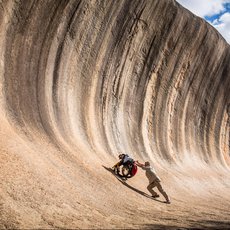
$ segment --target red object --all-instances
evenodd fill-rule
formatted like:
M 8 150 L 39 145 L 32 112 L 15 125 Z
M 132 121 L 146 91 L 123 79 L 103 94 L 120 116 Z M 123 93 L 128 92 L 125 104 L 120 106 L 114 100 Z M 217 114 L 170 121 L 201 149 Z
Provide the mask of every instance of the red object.
M 132 171 L 131 170 L 131 175 L 134 176 L 137 172 L 137 165 L 135 164 L 133 164 Z

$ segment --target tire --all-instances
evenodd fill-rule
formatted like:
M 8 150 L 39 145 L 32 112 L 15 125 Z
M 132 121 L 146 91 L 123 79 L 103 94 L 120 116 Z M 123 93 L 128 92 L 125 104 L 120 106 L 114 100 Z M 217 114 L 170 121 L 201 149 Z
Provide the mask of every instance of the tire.
M 131 171 L 129 167 L 130 166 L 124 165 L 121 170 L 122 176 L 127 178 L 131 178 L 133 176 L 129 173 L 131 173 Z

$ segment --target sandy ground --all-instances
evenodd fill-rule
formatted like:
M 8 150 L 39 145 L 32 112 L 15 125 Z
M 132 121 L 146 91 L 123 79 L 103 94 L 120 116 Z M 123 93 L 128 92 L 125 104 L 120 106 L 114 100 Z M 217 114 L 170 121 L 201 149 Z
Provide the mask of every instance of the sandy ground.
M 212 27 L 202 20 L 196 17 L 172 0 L 120 0 L 112 1 L 106 0 L 74 1 L 54 0 L 34 1 L 0 0 L 0 229 L 169 229 L 230 229 L 230 178 L 229 133 L 230 51 L 229 46 Z M 141 162 L 149 160 L 162 180 L 162 185 L 172 201 L 167 205 L 161 195 L 159 199 L 151 199 L 147 190 L 148 181 L 143 171 L 139 168 L 136 176 L 123 183 L 112 174 L 109 168 L 117 162 L 117 156 L 120 151 L 128 153 Z
M 74 228 L 113 229 L 117 228 L 152 229 L 181 229 L 186 228 L 215 229 L 230 228 L 229 216 L 230 204 L 229 190 L 230 186 L 229 173 L 223 169 L 215 167 L 211 168 L 203 166 L 198 169 L 188 166 L 186 170 L 179 166 L 173 165 L 164 165 L 164 169 L 158 164 L 156 168 L 162 180 L 162 185 L 171 198 L 171 204 L 165 204 L 162 196 L 158 199 L 151 199 L 146 189 L 147 181 L 143 172 L 139 167 L 137 175 L 124 183 L 118 180 L 111 172 L 109 168 L 117 160 L 111 156 L 102 161 L 95 156 L 90 159 L 83 161 L 74 160 L 74 155 L 52 150 L 45 140 L 39 148 L 32 142 L 23 140 L 20 136 L 13 135 L 12 129 L 5 125 L 4 131 L 1 135 L 1 146 L 7 146 L 1 150 L 1 205 L 0 228 Z

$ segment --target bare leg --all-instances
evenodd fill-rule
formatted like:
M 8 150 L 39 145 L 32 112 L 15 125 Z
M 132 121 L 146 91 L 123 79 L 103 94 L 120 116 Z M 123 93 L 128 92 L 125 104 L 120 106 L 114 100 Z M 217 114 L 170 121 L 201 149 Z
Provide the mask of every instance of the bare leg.
M 147 186 L 148 191 L 153 195 L 151 196 L 154 196 L 159 195 L 152 189 L 157 185 L 155 184 L 157 183 L 153 182 Z
M 167 202 L 170 202 L 169 198 L 167 194 L 163 189 L 160 182 L 157 182 L 155 183 L 160 193 L 163 195 Z

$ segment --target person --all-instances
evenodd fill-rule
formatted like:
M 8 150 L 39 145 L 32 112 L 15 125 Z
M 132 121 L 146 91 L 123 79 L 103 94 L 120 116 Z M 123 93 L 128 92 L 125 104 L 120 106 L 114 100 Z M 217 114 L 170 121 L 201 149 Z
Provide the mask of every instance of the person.
M 129 171 L 125 173 L 125 172 L 121 172 L 124 174 L 122 175 L 126 174 L 125 176 L 130 177 L 134 176 L 136 174 L 137 170 L 137 168 L 135 164 L 134 166 L 135 161 L 127 154 L 122 154 L 124 153 L 120 154 L 119 154 L 118 158 L 121 160 L 112 167 L 112 168 L 115 172 L 116 169 L 119 175 L 120 172 L 119 167 L 123 165 L 124 166 L 127 168 L 128 168 Z
M 134 162 L 134 160 L 127 154 L 119 154 L 118 158 L 120 159 L 118 163 L 117 163 L 112 167 L 114 168 L 118 167 L 122 165 L 126 166 L 130 164 L 133 164 Z
M 160 196 L 152 189 L 155 187 L 157 187 L 159 191 L 164 197 L 166 199 L 166 203 L 171 203 L 169 198 L 167 194 L 162 187 L 160 178 L 157 175 L 154 169 L 150 164 L 148 161 L 143 164 L 138 161 L 135 161 L 136 165 L 140 167 L 144 170 L 145 170 L 146 176 L 147 177 L 149 181 L 149 185 L 147 187 L 148 191 L 151 193 L 153 198 L 156 198 Z

